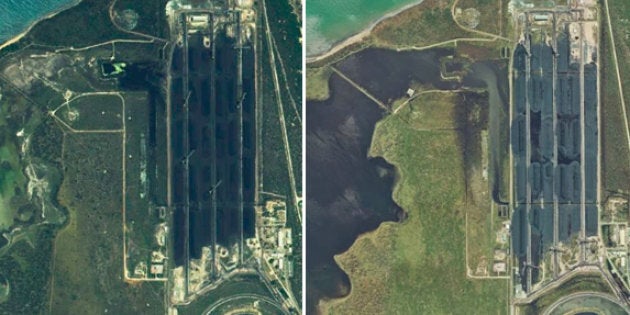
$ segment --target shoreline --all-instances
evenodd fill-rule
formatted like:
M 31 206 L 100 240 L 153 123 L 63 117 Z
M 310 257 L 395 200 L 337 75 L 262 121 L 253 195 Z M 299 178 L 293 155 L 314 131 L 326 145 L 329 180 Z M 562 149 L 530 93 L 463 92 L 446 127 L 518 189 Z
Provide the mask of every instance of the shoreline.
M 352 296 L 355 291 L 352 287 L 352 277 L 348 270 L 349 268 L 343 266 L 343 260 L 342 256 L 347 255 L 355 244 L 365 239 L 374 241 L 374 239 L 383 233 L 387 233 L 389 229 L 397 228 L 399 224 L 404 223 L 404 221 L 383 221 L 376 229 L 359 234 L 351 246 L 344 252 L 334 255 L 334 261 L 348 277 L 350 281 L 350 285 L 347 294 L 338 297 L 324 298 L 319 300 L 316 306 L 316 310 L 321 314 L 328 314 L 329 309 L 343 303 L 352 297 Z
M 397 215 L 398 219 L 395 221 L 390 221 L 386 220 L 381 222 L 375 229 L 358 234 L 351 245 L 344 251 L 333 256 L 334 263 L 347 275 L 349 282 L 348 292 L 342 296 L 320 298 L 315 306 L 316 314 L 320 315 L 329 314 L 331 308 L 344 303 L 352 297 L 354 293 L 352 276 L 349 270 L 348 266 L 344 266 L 343 257 L 348 255 L 357 244 L 357 243 L 366 239 L 374 241 L 385 233 L 391 233 L 391 229 L 399 228 L 401 224 L 406 224 L 410 213 L 398 203 L 395 198 L 396 191 L 400 188 L 400 184 L 404 176 L 401 171 L 398 165 L 387 159 L 383 155 L 373 154 L 372 149 L 372 142 L 368 150 L 368 159 L 381 158 L 392 167 L 395 174 L 391 189 L 391 197 L 393 202 L 402 212 Z M 382 119 L 379 119 L 376 123 L 374 129 L 375 131 Z
M 359 43 L 369 36 L 374 28 L 383 21 L 387 19 L 395 16 L 418 5 L 422 4 L 425 0 L 418 0 L 399 8 L 388 12 L 369 24 L 368 26 L 361 31 L 343 39 L 336 41 L 328 50 L 312 55 L 306 55 L 305 60 L 307 64 L 317 62 L 329 57 L 349 46 Z
M 30 32 L 34 26 L 35 26 L 39 23 L 44 20 L 49 19 L 64 11 L 72 8 L 76 6 L 82 2 L 82 0 L 75 0 L 74 2 L 64 6 L 60 7 L 45 15 L 36 19 L 36 20 L 29 24 L 29 26 L 23 31 L 11 38 L 4 42 L 0 44 L 0 51 L 9 46 L 18 42 Z

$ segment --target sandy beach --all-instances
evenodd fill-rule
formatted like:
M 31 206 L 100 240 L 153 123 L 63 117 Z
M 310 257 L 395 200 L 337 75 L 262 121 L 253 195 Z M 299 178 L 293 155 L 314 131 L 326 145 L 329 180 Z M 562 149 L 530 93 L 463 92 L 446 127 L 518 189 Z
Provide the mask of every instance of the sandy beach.
M 322 53 L 306 57 L 306 63 L 315 62 L 326 58 L 331 56 L 345 48 L 349 46 L 360 42 L 370 35 L 375 26 L 384 20 L 397 15 L 413 7 L 421 4 L 425 0 L 419 0 L 415 2 L 404 6 L 398 9 L 391 11 L 384 15 L 379 18 L 373 22 L 366 28 L 360 32 L 355 34 L 332 45 L 330 49 Z
M 10 39 L 0 44 L 0 51 L 5 48 L 17 42 L 30 32 L 35 25 L 42 21 L 53 17 L 61 12 L 71 8 L 77 5 L 82 1 L 78 0 L 76 2 L 66 6 L 62 7 L 38 19 L 29 25 L 27 29 Z

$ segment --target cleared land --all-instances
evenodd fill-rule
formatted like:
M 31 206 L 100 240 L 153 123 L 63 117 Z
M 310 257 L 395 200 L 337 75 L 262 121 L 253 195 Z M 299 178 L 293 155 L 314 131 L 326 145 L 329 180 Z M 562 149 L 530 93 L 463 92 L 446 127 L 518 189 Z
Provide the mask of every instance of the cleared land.
M 507 314 L 508 281 L 502 280 L 479 281 L 466 279 L 465 236 L 465 185 L 464 162 L 460 151 L 458 135 L 455 131 L 441 130 L 430 130 L 436 126 L 428 124 L 426 119 L 405 120 L 410 112 L 402 111 L 387 117 L 378 123 L 372 144 L 370 156 L 381 156 L 397 167 L 400 176 L 394 192 L 394 200 L 409 213 L 407 220 L 403 224 L 385 223 L 375 231 L 360 237 L 349 251 L 337 257 L 339 263 L 352 279 L 352 292 L 346 299 L 323 303 L 322 308 L 324 314 L 353 314 L 357 313 L 378 314 L 464 314 L 473 309 L 480 314 Z M 441 104 L 444 111 L 438 117 L 447 117 L 453 105 Z M 422 113 L 421 107 L 416 114 L 412 105 L 411 112 L 418 115 Z M 450 124 L 455 124 L 454 117 Z

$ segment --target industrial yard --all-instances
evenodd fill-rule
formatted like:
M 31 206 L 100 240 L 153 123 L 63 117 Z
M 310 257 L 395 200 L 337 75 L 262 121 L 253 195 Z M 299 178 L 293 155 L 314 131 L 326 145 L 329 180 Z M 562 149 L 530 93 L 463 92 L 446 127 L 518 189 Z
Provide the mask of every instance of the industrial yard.
M 283 313 L 299 312 L 299 303 L 291 285 L 295 260 L 293 254 L 294 246 L 285 201 L 269 199 L 269 194 L 262 195 L 261 170 L 262 147 L 260 122 L 263 115 L 260 91 L 262 64 L 267 61 L 261 52 L 259 9 L 252 1 L 218 1 L 200 5 L 192 5 L 182 1 L 171 1 L 167 7 L 173 45 L 169 67 L 167 128 L 168 144 L 167 160 L 169 179 L 167 206 L 173 213 L 173 260 L 169 297 L 174 309 L 184 310 L 185 306 L 243 277 L 259 276 L 259 281 L 269 289 L 266 295 L 237 299 L 236 295 L 227 295 L 210 305 L 205 312 L 232 311 L 234 303 L 243 306 L 249 303 L 267 303 Z
M 546 8 L 531 6 L 521 8 L 513 13 L 518 41 L 514 50 L 511 68 L 511 115 L 512 215 L 511 230 L 513 262 L 512 284 L 514 303 L 532 308 L 541 307 L 538 300 L 558 295 L 557 301 L 552 306 L 545 306 L 546 312 L 555 312 L 570 305 L 579 309 L 577 300 L 562 297 L 586 290 L 584 297 L 602 305 L 616 301 L 627 301 L 627 202 L 622 195 L 603 192 L 602 182 L 601 107 L 600 98 L 601 57 L 600 53 L 602 8 L 594 1 L 569 1 L 564 5 Z M 577 281 L 590 274 L 601 278 L 586 285 L 583 290 L 573 291 L 564 282 Z M 585 289 L 598 281 L 607 289 Z
M 596 11 L 586 8 L 564 10 L 528 10 L 520 14 L 522 38 L 515 51 L 512 68 L 513 92 L 512 125 L 511 131 L 514 174 L 514 192 L 513 203 L 515 207 L 512 226 L 513 250 L 519 261 L 520 282 L 525 293 L 533 291 L 538 283 L 554 278 L 570 269 L 572 265 L 592 260 L 588 238 L 597 235 L 597 209 L 599 181 L 598 150 L 598 117 L 597 44 L 595 40 L 597 32 Z

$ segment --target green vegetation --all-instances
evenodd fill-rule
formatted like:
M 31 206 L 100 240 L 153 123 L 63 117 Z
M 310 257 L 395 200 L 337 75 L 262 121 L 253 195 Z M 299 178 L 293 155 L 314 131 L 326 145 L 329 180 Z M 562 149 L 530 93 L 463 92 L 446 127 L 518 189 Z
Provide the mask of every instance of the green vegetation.
M 458 104 L 459 98 L 458 93 L 446 92 L 442 92 L 435 90 L 429 90 L 427 91 L 420 91 L 415 98 L 412 99 L 406 104 L 400 106 L 397 111 L 401 115 L 397 116 L 412 128 L 420 128 L 420 130 L 433 129 L 448 129 L 452 130 L 458 127 L 453 118 L 456 112 L 456 108 Z
M 489 60 L 498 59 L 502 58 L 501 51 L 504 47 L 508 47 L 512 44 L 500 41 L 459 41 L 455 46 L 456 50 L 456 54 L 458 57 L 465 58 L 473 60 Z
M 301 106 L 302 100 L 302 43 L 300 24 L 296 16 L 293 12 L 293 8 L 287 0 L 280 1 L 270 0 L 265 1 L 267 8 L 267 12 L 273 37 L 277 48 L 277 53 L 282 61 L 287 77 L 282 76 L 283 81 L 288 82 L 291 94 L 295 99 L 297 106 L 297 115 L 302 116 L 302 110 Z M 278 64 L 278 74 L 283 73 Z M 280 60 L 276 61 L 280 64 Z
M 436 130 L 433 123 L 416 112 L 417 119 L 409 119 L 409 110 L 402 110 L 385 118 L 377 124 L 370 152 L 370 156 L 381 156 L 396 166 L 399 172 L 399 179 L 393 194 L 395 200 L 408 214 L 407 220 L 401 224 L 386 223 L 374 232 L 360 237 L 350 250 L 336 259 L 350 276 L 352 283 L 352 292 L 346 299 L 325 303 L 323 311 L 327 314 L 465 314 L 473 310 L 480 314 L 507 314 L 508 281 L 502 280 L 470 280 L 466 278 L 465 251 L 465 171 L 458 132 L 451 130 Z M 445 103 L 436 105 L 448 112 L 453 106 Z M 458 122 L 458 115 L 453 115 L 452 125 Z M 443 113 L 438 117 L 449 117 Z M 417 105 L 415 110 L 422 111 Z
M 0 256 L 0 278 L 4 277 L 8 281 L 10 288 L 9 299 L 3 303 L 0 303 L 0 314 L 43 314 L 47 313 L 46 307 L 48 300 L 47 292 L 49 291 L 50 265 L 50 256 L 52 252 L 52 241 L 54 232 L 54 228 L 48 225 L 44 225 L 35 230 L 34 234 L 31 238 L 20 241 L 13 245 L 7 253 Z
M 540 314 L 548 307 L 554 303 L 554 302 L 563 297 L 578 292 L 585 292 L 589 291 L 607 293 L 612 293 L 609 286 L 599 274 L 591 274 L 587 275 L 574 277 L 563 284 L 557 289 L 545 294 L 541 297 L 535 300 L 530 304 L 518 307 L 520 308 L 519 314 L 529 315 Z
M 15 201 L 19 200 L 23 193 L 22 188 L 24 188 L 26 183 L 26 179 L 22 172 L 20 163 L 17 158 L 18 154 L 17 148 L 9 142 L 0 148 L 0 231 L 7 230 L 13 225 L 14 218 L 17 214 L 17 209 L 15 206 Z
M 481 275 L 489 275 L 492 265 L 492 259 L 496 243 L 496 232 L 501 226 L 501 222 L 496 215 L 497 211 L 491 211 L 491 196 L 489 192 L 490 185 L 487 178 L 483 178 L 483 170 L 488 164 L 487 132 L 482 132 L 486 135 L 485 148 L 484 150 L 481 130 L 487 130 L 487 94 L 459 93 L 427 90 L 423 92 L 397 110 L 400 121 L 406 124 L 415 131 L 458 131 L 459 137 L 458 142 L 466 142 L 465 156 L 466 174 L 466 188 L 465 208 L 467 221 L 466 228 L 466 248 L 468 272 L 474 275 L 479 266 Z M 485 149 L 486 158 L 482 158 Z
M 630 150 L 626 134 L 626 127 L 624 122 L 615 67 L 605 11 L 604 9 L 602 16 L 602 30 L 600 40 L 602 58 L 601 62 L 602 76 L 602 113 L 603 141 L 602 145 L 603 159 L 603 184 L 605 189 L 611 191 L 622 190 L 626 192 L 630 190 Z M 624 57 L 630 53 L 630 41 L 627 36 L 630 32 L 630 24 L 626 18 L 630 12 L 630 3 L 616 0 L 609 0 L 609 4 L 619 64 L 626 101 L 626 106 L 630 106 L 630 83 L 628 79 L 630 74 L 630 60 Z
M 268 46 L 265 38 L 264 42 L 263 63 L 267 63 L 269 56 L 267 55 L 270 50 L 275 53 L 276 68 L 280 89 L 280 95 L 283 105 L 284 117 L 290 149 L 294 176 L 298 193 L 301 194 L 302 174 L 302 124 L 301 120 L 302 112 L 302 71 L 301 46 L 299 42 L 300 32 L 299 24 L 288 1 L 266 1 L 267 10 L 272 38 L 275 45 Z M 271 73 L 266 71 L 263 66 L 263 77 L 267 77 L 271 82 Z M 272 93 L 273 89 L 268 90 L 263 87 L 263 92 Z M 262 32 L 267 30 L 263 28 Z
M 464 30 L 457 25 L 453 19 L 451 8 L 453 0 L 448 1 L 434 0 L 425 0 L 420 4 L 393 17 L 387 19 L 377 25 L 373 30 L 372 35 L 373 39 L 377 46 L 385 46 L 390 47 L 407 46 L 420 47 L 438 43 L 449 40 L 465 37 L 480 37 L 478 36 L 472 36 L 470 32 Z
M 262 129 L 259 134 L 262 147 L 262 191 L 287 196 L 288 224 L 293 230 L 294 257 L 300 257 L 302 252 L 301 243 L 301 227 L 290 201 L 291 194 L 287 162 L 281 130 L 279 111 L 276 97 L 274 91 L 274 85 L 271 79 L 271 68 L 269 62 L 259 62 L 259 68 L 263 78 L 260 82 L 259 104 L 262 104 L 262 122 L 262 126 L 257 127 Z M 284 107 L 284 117 L 286 124 L 297 191 L 298 195 L 302 195 L 302 132 L 302 126 L 298 119 L 298 113 L 293 109 L 285 89 L 280 89 Z M 301 276 L 294 276 L 291 280 L 292 292 L 297 296 L 301 296 L 302 282 Z M 259 60 L 268 60 L 269 49 L 266 40 L 262 40 L 257 52 Z M 294 263 L 295 274 L 299 275 L 302 266 L 301 257 Z M 284 78 L 278 64 L 278 75 L 282 87 Z M 297 104 L 301 109 L 301 102 Z
M 332 72 L 331 68 L 327 66 L 319 68 L 315 68 L 309 67 L 306 70 L 306 96 L 307 100 L 314 100 L 321 101 L 326 100 L 329 96 L 329 79 Z
M 505 36 L 506 25 L 509 21 L 507 14 L 508 1 L 504 0 L 459 0 L 456 4 L 456 10 L 461 8 L 462 12 L 468 9 L 474 9 L 479 15 L 478 20 L 478 25 L 473 29 L 501 36 Z M 463 23 L 462 18 L 465 16 L 460 16 L 458 22 Z
M 109 14 L 109 8 L 113 0 L 84 0 L 72 9 L 63 11 L 51 18 L 43 20 L 36 24 L 26 36 L 16 43 L 2 50 L 1 57 L 10 52 L 18 50 L 25 47 L 30 44 L 36 44 L 50 46 L 82 47 L 91 45 L 114 39 L 131 39 L 138 38 L 137 36 L 118 30 L 111 21 Z
M 477 43 L 489 43 L 494 47 L 497 43 L 488 36 L 471 32 L 457 25 L 451 11 L 452 7 L 456 0 L 425 0 L 420 4 L 412 7 L 394 16 L 383 20 L 376 25 L 369 36 L 362 40 L 351 44 L 341 49 L 337 53 L 317 61 L 309 62 L 308 67 L 317 68 L 332 64 L 341 60 L 348 56 L 368 47 L 379 47 L 395 49 L 420 49 L 431 45 L 442 46 L 458 39 L 463 39 L 459 42 L 473 41 Z M 502 19 L 507 23 L 507 5 L 503 5 Z M 310 84 L 307 79 L 307 94 L 310 88 Z M 495 11 L 491 11 L 495 19 L 496 17 Z
M 125 10 L 132 10 L 140 16 L 137 22 L 137 26 L 132 30 L 135 32 L 139 32 L 145 34 L 163 38 L 168 36 L 168 26 L 165 11 L 167 0 L 142 1 L 132 0 L 116 0 L 114 7 L 115 12 L 120 14 Z
M 630 77 L 630 60 L 624 57 L 630 55 L 630 21 L 628 18 L 630 15 L 630 2 L 621 0 L 608 0 L 611 21 L 616 48 L 623 89 L 627 107 L 630 102 L 630 82 L 628 82 Z M 602 7 L 602 26 L 605 30 L 604 36 L 606 41 L 610 41 L 609 37 L 608 26 L 606 19 L 606 12 Z M 612 75 L 616 77 L 615 65 L 611 60 L 610 67 L 606 68 Z M 617 81 L 614 82 L 616 87 Z M 611 49 L 610 46 L 606 48 Z
M 263 181 L 263 191 L 271 192 L 287 196 L 290 196 L 290 188 L 288 180 L 288 169 L 285 156 L 281 130 L 280 129 L 278 108 L 276 98 L 274 92 L 274 86 L 272 80 L 269 79 L 265 80 L 261 80 L 261 96 L 262 101 L 258 103 L 262 105 L 262 126 L 258 126 L 262 129 L 262 147 L 264 148 L 262 161 L 263 167 L 262 171 Z M 267 73 L 269 78 L 271 69 L 268 62 L 260 62 L 260 66 L 262 74 Z M 259 49 L 261 58 L 267 58 L 268 54 L 267 45 L 263 44 Z
M 62 146 L 63 134 L 61 129 L 53 117 L 49 116 L 36 128 L 30 139 L 31 139 L 29 150 L 31 157 L 44 161 L 47 163 L 56 164 L 60 165 L 62 154 Z
M 98 94 L 89 94 L 85 95 L 81 95 L 60 108 L 55 114 L 59 118 L 64 121 L 67 125 L 76 130 L 121 130 L 123 124 L 122 120 L 123 100 L 119 95 L 107 94 L 100 95 Z
M 106 309 L 113 314 L 163 313 L 163 284 L 159 283 L 130 284 L 123 281 L 122 212 L 122 189 L 121 185 L 122 171 L 122 140 L 120 134 L 67 134 L 64 139 L 63 164 L 65 171 L 65 176 L 59 195 L 60 202 L 68 208 L 70 216 L 69 223 L 59 233 L 55 242 L 54 269 L 52 282 L 51 305 L 52 312 L 56 314 L 89 314 L 102 313 Z
M 152 177 L 148 168 L 149 126 L 149 107 L 146 93 L 125 93 L 125 112 L 126 148 L 126 161 L 125 165 L 126 187 L 125 201 L 126 205 L 126 214 L 125 218 L 127 253 L 127 270 L 131 276 L 137 263 L 144 262 L 149 266 L 152 251 L 161 250 L 165 254 L 165 250 L 160 248 L 156 242 L 155 234 L 157 226 L 161 222 L 157 208 L 152 205 L 150 190 Z
M 31 220 L 14 220 L 19 218 L 19 209 L 23 207 L 32 208 L 27 195 L 27 179 L 24 173 L 26 163 L 20 159 L 20 152 L 24 137 L 30 135 L 42 119 L 42 113 L 10 85 L 0 80 L 0 118 L 0 233 L 25 224 L 30 224 L 40 220 L 31 216 Z M 38 139 L 34 136 L 32 140 L 37 143 Z M 23 131 L 22 136 L 18 136 L 19 131 Z M 37 148 L 42 150 L 47 147 Z
M 7 281 L 8 287 L 9 295 L 0 297 L 0 314 L 38 314 L 45 313 L 48 299 L 50 272 L 50 258 L 52 251 L 52 241 L 56 227 L 46 224 L 39 224 L 42 220 L 41 206 L 35 203 L 44 202 L 48 208 L 46 222 L 58 220 L 50 217 L 57 213 L 51 209 L 56 206 L 50 203 L 50 196 L 43 196 L 43 200 L 39 198 L 28 199 L 24 169 L 28 162 L 19 158 L 23 137 L 29 137 L 30 141 L 27 152 L 27 157 L 37 171 L 38 176 L 44 176 L 48 181 L 48 190 L 55 194 L 59 180 L 57 170 L 47 167 L 59 161 L 61 134 L 55 124 L 52 117 L 45 117 L 41 107 L 29 101 L 10 84 L 0 80 L 1 101 L 0 138 L 2 145 L 0 149 L 0 200 L 2 204 L 0 211 L 0 233 L 8 226 L 21 229 L 11 234 L 12 244 L 0 249 L 0 278 Z M 5 245 L 6 241 L 3 237 L 0 245 Z M 18 136 L 18 131 L 23 131 L 23 136 Z

